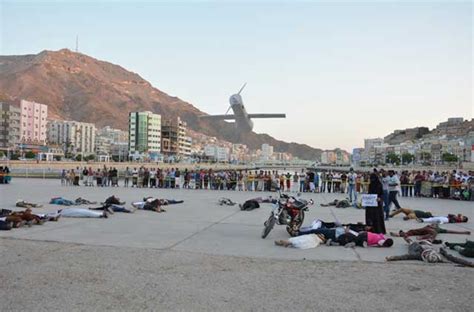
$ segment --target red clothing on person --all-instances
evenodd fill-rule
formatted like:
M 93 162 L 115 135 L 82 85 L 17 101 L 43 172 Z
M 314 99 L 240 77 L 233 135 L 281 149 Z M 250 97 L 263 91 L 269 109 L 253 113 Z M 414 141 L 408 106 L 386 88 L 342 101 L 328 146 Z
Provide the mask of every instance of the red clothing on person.
M 367 245 L 370 246 L 378 246 L 380 241 L 385 241 L 386 239 L 385 235 L 384 234 L 380 234 L 369 232 L 367 232 Z

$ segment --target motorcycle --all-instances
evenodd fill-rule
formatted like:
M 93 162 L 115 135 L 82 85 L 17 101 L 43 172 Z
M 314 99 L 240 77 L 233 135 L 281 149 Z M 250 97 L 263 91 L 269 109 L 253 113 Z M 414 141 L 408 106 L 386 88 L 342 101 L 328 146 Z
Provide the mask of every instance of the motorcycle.
M 303 199 L 283 194 L 279 192 L 279 200 L 273 204 L 273 208 L 269 217 L 264 223 L 264 228 L 261 236 L 262 239 L 266 238 L 273 228 L 275 224 L 286 225 L 286 229 L 290 236 L 297 236 L 299 229 L 303 223 L 306 211 L 310 210 L 308 206 L 314 203 L 312 199 L 308 201 Z

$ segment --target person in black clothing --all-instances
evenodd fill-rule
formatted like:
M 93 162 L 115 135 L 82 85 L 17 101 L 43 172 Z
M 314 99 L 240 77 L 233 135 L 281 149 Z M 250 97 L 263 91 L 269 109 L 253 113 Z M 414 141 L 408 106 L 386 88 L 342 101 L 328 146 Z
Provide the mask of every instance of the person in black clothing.
M 372 227 L 372 233 L 381 233 L 385 234 L 386 232 L 384 221 L 383 200 L 383 189 L 382 184 L 377 174 L 375 172 L 370 175 L 369 194 L 376 194 L 378 203 L 377 207 L 365 207 L 366 215 L 365 213 L 366 220 L 366 224 Z

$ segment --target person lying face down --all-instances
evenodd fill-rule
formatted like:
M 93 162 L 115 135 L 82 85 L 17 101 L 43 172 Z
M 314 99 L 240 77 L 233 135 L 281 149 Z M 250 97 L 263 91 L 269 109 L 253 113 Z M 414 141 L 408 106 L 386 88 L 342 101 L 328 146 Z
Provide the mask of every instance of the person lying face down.
M 468 222 L 468 218 L 460 214 L 454 215 L 456 214 L 449 214 L 446 216 L 433 216 L 431 212 L 427 212 L 419 210 L 414 210 L 407 208 L 401 208 L 394 211 L 390 214 L 390 217 L 393 217 L 401 213 L 405 214 L 404 220 L 415 219 L 420 222 L 433 223 L 443 224 L 444 223 L 464 223 Z
M 469 235 L 472 233 L 469 231 L 459 231 L 449 230 L 441 228 L 436 224 L 431 224 L 424 227 L 417 229 L 412 229 L 405 232 L 401 230 L 397 233 L 391 232 L 390 235 L 396 237 L 401 237 L 418 236 L 418 240 L 425 240 L 434 243 L 439 244 L 443 242 L 440 240 L 436 240 L 436 236 L 439 234 L 462 234 Z
M 58 214 L 63 217 L 69 217 L 88 218 L 108 218 L 106 211 L 99 212 L 88 209 L 80 208 L 66 208 L 64 209 L 58 210 Z
M 149 210 L 159 212 L 166 212 L 166 210 L 160 207 L 162 206 L 175 204 L 179 204 L 184 202 L 183 200 L 165 199 L 160 199 L 152 197 L 146 197 L 141 201 L 132 203 L 133 207 L 138 209 Z
M 18 224 L 22 222 L 20 221 L 24 221 L 27 225 L 37 224 L 42 225 L 44 222 L 40 217 L 32 213 L 32 209 L 28 208 L 26 210 L 22 211 L 11 212 L 10 214 L 5 217 L 7 222 L 12 222 Z
M 147 210 L 151 211 L 160 212 L 166 212 L 166 210 L 161 207 L 161 200 L 155 198 L 149 197 L 144 200 L 145 201 L 136 202 L 132 203 L 132 206 L 137 209 Z
M 392 256 L 386 257 L 386 261 L 416 260 L 432 263 L 443 262 L 442 256 L 435 250 L 431 243 L 425 240 L 419 241 L 415 241 L 406 236 L 405 235 L 404 239 L 408 244 L 408 253 L 404 255 L 396 256 Z
M 16 202 L 16 207 L 25 208 L 39 208 L 43 207 L 42 205 L 33 203 L 27 202 L 23 200 L 20 200 Z
M 118 205 L 123 205 L 126 204 L 119 199 L 121 198 L 119 198 L 114 195 L 112 195 L 105 200 L 104 204 L 113 205 L 111 204 Z
M 17 228 L 21 227 L 26 224 L 26 221 L 22 220 L 23 219 L 19 216 L 13 216 L 11 215 L 13 211 L 5 209 L 0 209 L 0 221 L 2 222 L 3 230 L 8 230 L 12 228 Z
M 466 256 L 464 257 L 474 258 L 474 241 L 466 240 L 466 242 L 464 243 L 453 243 L 445 242 L 445 245 L 451 249 L 454 250 L 458 251 L 460 255 Z
M 70 200 L 60 197 L 52 197 L 49 203 L 52 204 L 59 205 L 63 205 L 68 206 L 77 205 L 75 201 Z
M 390 218 L 394 217 L 399 214 L 402 213 L 405 215 L 403 219 L 406 220 L 422 218 L 429 218 L 433 217 L 432 213 L 419 210 L 415 210 L 407 208 L 401 208 L 392 212 L 389 216 Z
M 93 210 L 101 210 L 109 212 L 111 214 L 115 213 L 113 212 L 118 212 L 131 213 L 135 211 L 134 209 L 129 209 L 124 206 L 125 202 L 121 202 L 119 198 L 115 196 L 112 196 L 108 198 L 102 204 L 102 206 L 96 207 L 91 207 L 88 209 Z
M 364 247 L 391 247 L 393 244 L 393 240 L 390 238 L 388 238 L 383 234 L 368 232 L 361 232 L 357 234 L 359 235 L 354 235 L 354 233 L 346 233 L 340 236 L 337 240 L 345 242 L 345 247 L 353 247 L 357 246 Z
M 294 237 L 292 237 L 287 240 L 277 240 L 274 242 L 277 246 L 297 248 L 300 249 L 305 249 L 314 248 L 325 242 L 325 238 L 323 235 L 313 234 L 307 234 L 309 235 L 305 235 Z
M 461 214 L 456 215 L 452 214 L 448 214 L 447 216 L 441 216 L 426 218 L 418 218 L 417 220 L 418 222 L 431 223 L 441 224 L 450 223 L 467 223 L 468 221 L 468 217 Z
M 325 207 L 334 206 L 337 208 L 347 208 L 352 206 L 349 200 L 349 199 L 345 198 L 347 199 L 340 200 L 336 199 L 333 201 L 326 204 L 320 204 L 320 206 Z

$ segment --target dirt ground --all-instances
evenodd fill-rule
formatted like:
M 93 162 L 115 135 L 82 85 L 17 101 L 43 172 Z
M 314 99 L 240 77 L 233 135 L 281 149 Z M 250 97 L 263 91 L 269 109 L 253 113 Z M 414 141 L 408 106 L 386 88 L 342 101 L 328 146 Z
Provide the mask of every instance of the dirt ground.
M 97 311 L 106 310 L 129 311 L 147 310 L 194 311 L 382 311 L 472 311 L 474 270 L 447 264 L 430 265 L 419 262 L 393 263 L 307 261 L 303 260 L 295 261 L 216 256 L 198 253 L 153 249 L 108 247 L 2 238 L 0 242 L 2 265 L 0 272 L 0 311 Z

